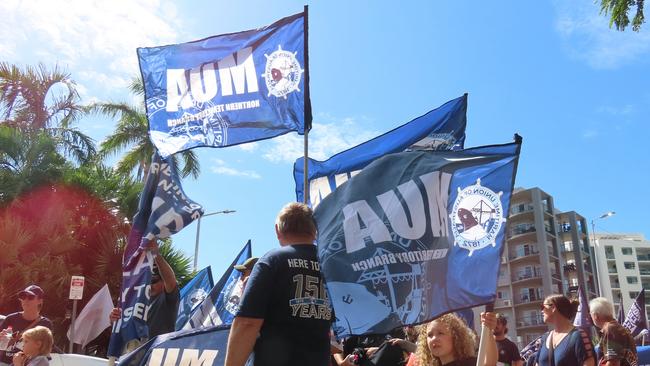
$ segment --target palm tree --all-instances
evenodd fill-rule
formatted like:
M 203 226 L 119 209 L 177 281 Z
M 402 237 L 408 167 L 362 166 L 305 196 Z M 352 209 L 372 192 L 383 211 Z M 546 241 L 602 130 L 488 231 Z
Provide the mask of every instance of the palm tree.
M 96 152 L 94 141 L 72 125 L 83 113 L 79 95 L 76 89 L 76 84 L 70 79 L 70 75 L 62 70 L 56 65 L 53 70 L 49 70 L 41 63 L 37 67 L 27 66 L 23 69 L 5 62 L 0 62 L 0 122 L 7 124 L 26 132 L 45 131 L 55 140 L 58 149 L 78 163 L 86 163 Z
M 0 125 L 0 204 L 9 202 L 18 196 L 23 192 L 44 184 L 54 182 L 62 176 L 62 172 L 66 164 L 65 159 L 57 152 L 55 140 L 45 132 L 37 131 L 30 133 L 5 125 Z
M 87 111 L 106 115 L 112 118 L 118 118 L 116 130 L 101 143 L 99 156 L 103 158 L 117 154 L 128 149 L 126 153 L 117 164 L 117 171 L 128 176 L 134 170 L 136 170 L 136 179 L 142 181 L 149 165 L 155 148 L 149 137 L 147 116 L 143 105 L 135 106 L 125 103 L 98 103 L 90 106 Z M 189 150 L 173 156 L 175 166 L 178 166 L 178 155 L 183 161 L 183 167 L 180 172 L 183 178 L 189 175 L 196 179 L 200 173 L 200 165 L 196 155 L 193 151 Z M 134 78 L 130 86 L 131 92 L 140 96 L 144 96 L 144 88 L 140 79 Z

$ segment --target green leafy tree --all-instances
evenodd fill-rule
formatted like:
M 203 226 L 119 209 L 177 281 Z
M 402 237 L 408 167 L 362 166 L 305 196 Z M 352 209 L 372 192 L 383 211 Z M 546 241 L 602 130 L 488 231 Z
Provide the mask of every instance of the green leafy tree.
M 51 70 L 41 63 L 37 67 L 27 66 L 23 69 L 6 62 L 0 62 L 0 122 L 7 125 L 12 126 L 26 133 L 36 133 L 44 131 L 53 138 L 58 149 L 67 157 L 78 163 L 86 163 L 92 158 L 96 151 L 94 141 L 72 125 L 83 113 L 79 95 L 76 89 L 76 84 L 70 79 L 70 75 L 56 66 Z
M 117 171 L 123 174 L 128 175 L 135 170 L 137 180 L 143 180 L 151 160 L 155 147 L 149 138 L 148 123 L 144 105 L 134 106 L 127 103 L 97 103 L 88 108 L 89 112 L 101 114 L 118 119 L 116 130 L 102 142 L 100 148 L 100 157 L 105 158 L 127 151 L 117 163 Z M 175 166 L 179 166 L 178 160 L 182 160 L 182 168 L 179 173 L 184 177 L 191 176 L 196 179 L 200 173 L 200 164 L 194 151 L 188 150 L 173 156 Z M 130 86 L 131 92 L 139 96 L 144 96 L 144 90 L 141 80 L 136 78 L 132 82 Z
M 637 32 L 640 30 L 641 26 L 645 21 L 644 14 L 644 0 L 601 0 L 601 14 L 608 15 L 610 16 L 609 26 L 615 25 L 616 29 L 623 32 L 630 23 L 630 20 L 628 14 L 632 9 L 636 8 L 636 12 L 632 21 L 632 29 Z

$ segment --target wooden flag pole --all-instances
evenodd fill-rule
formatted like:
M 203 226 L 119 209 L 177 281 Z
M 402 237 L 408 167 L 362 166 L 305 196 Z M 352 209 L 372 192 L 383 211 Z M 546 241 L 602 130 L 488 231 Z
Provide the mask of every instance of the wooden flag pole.
M 487 350 L 487 340 L 491 335 L 491 330 L 482 323 L 481 331 L 479 347 L 477 357 L 477 366 L 481 366 L 484 365 L 484 360 L 486 356 Z M 485 312 L 494 312 L 494 303 L 486 304 Z

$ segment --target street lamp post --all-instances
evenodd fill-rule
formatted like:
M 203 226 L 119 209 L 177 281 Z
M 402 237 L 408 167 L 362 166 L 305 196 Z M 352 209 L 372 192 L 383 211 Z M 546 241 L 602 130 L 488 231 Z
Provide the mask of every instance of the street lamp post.
M 600 215 L 597 219 L 592 219 L 591 223 L 592 227 L 592 240 L 594 248 L 594 260 L 596 263 L 595 270 L 596 268 L 596 279 L 598 282 L 598 288 L 599 296 L 603 296 L 602 288 L 601 283 L 602 282 L 599 276 L 598 264 L 599 264 L 597 256 L 598 248 L 597 248 L 595 232 L 595 221 L 600 219 L 604 219 L 615 215 L 615 211 L 610 211 Z
M 195 245 L 194 260 L 194 272 L 197 272 L 198 260 L 199 244 L 201 219 L 204 217 L 210 216 L 218 214 L 228 214 L 237 212 L 234 210 L 229 210 L 228 209 L 220 211 L 219 211 L 203 214 L 197 221 L 197 228 Z

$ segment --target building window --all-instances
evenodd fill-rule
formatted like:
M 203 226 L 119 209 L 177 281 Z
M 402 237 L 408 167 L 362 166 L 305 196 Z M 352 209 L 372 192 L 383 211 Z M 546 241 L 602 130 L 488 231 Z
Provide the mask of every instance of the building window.
M 607 259 L 615 259 L 613 247 L 611 246 L 605 246 L 605 254 Z
M 635 266 L 635 262 L 624 262 L 625 269 L 633 269 L 637 268 Z
M 627 276 L 626 279 L 627 279 L 627 283 L 630 284 L 637 284 L 638 282 L 638 278 L 633 276 Z
M 621 250 L 623 255 L 632 255 L 633 253 L 633 251 L 631 247 L 622 247 Z

